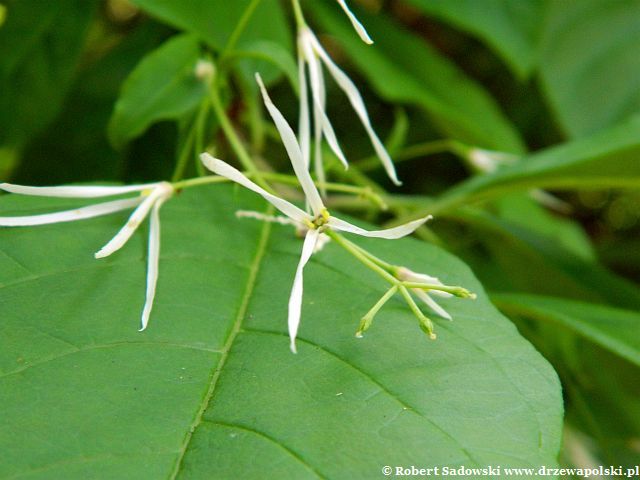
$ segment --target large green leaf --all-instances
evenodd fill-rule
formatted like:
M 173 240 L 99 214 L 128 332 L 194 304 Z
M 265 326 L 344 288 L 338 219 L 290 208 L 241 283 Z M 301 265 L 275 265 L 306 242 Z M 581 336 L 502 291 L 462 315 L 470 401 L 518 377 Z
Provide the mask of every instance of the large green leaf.
M 636 0 L 582 0 L 578 1 L 550 0 L 546 14 L 540 68 L 544 88 L 563 128 L 570 136 L 577 137 L 586 135 L 614 124 L 640 111 L 640 57 L 637 53 L 640 49 L 640 3 Z
M 527 317 L 535 320 L 557 322 L 568 328 L 580 336 L 584 337 L 640 366 L 640 314 L 636 311 L 622 310 L 592 303 L 577 302 L 559 298 L 533 295 L 515 294 L 499 294 L 491 297 L 502 310 L 508 313 Z
M 520 152 L 524 148 L 517 132 L 488 93 L 477 83 L 468 77 L 463 72 L 424 41 L 383 16 L 368 15 L 357 12 L 375 42 L 375 46 L 367 46 L 354 33 L 348 21 L 334 2 L 313 2 L 309 10 L 327 31 L 338 39 L 350 58 L 367 78 L 380 96 L 390 101 L 414 104 L 424 109 L 443 132 L 466 143 L 507 151 Z
M 516 164 L 499 169 L 493 173 L 474 177 L 458 185 L 446 193 L 429 208 L 429 213 L 453 208 L 462 204 L 481 200 L 515 191 L 520 191 L 536 187 L 564 189 L 589 188 L 593 189 L 622 188 L 640 188 L 640 116 L 636 116 L 622 124 L 584 139 L 577 140 L 546 149 L 524 158 Z
M 206 97 L 211 76 L 198 78 L 196 69 L 200 53 L 198 41 L 193 35 L 179 35 L 169 40 L 144 58 L 136 67 L 125 82 L 109 123 L 109 137 L 114 146 L 120 147 L 130 140 L 142 134 L 150 126 L 157 121 L 179 119 L 191 111 Z
M 224 0 L 194 0 L 187 2 L 176 0 L 132 0 L 135 4 L 159 19 L 175 27 L 195 34 L 214 48 L 220 49 L 226 45 L 244 14 L 253 2 L 253 0 L 235 0 L 231 2 Z M 240 44 L 245 41 L 268 40 L 284 44 L 288 44 L 290 36 L 281 6 L 277 0 L 261 0 L 251 15 L 239 39 Z
M 520 77 L 526 77 L 533 69 L 537 60 L 537 53 L 539 38 L 539 33 L 544 4 L 542 0 L 515 1 L 511 0 L 484 0 L 480 2 L 476 0 L 408 0 L 408 2 L 428 14 L 439 18 L 478 37 L 495 50 Z
M 62 0 L 54 2 L 44 2 L 37 0 L 20 0 L 8 3 L 6 21 L 0 29 L 0 104 L 0 144 L 21 145 L 48 124 L 55 116 L 61 107 L 77 67 L 84 42 L 97 2 L 93 0 Z
M 302 243 L 289 228 L 234 218 L 235 209 L 264 209 L 261 199 L 229 185 L 187 190 L 164 206 L 159 288 L 150 326 L 144 333 L 137 332 L 145 274 L 145 236 L 142 231 L 114 256 L 96 262 L 91 256 L 126 220 L 123 214 L 71 224 L 0 230 L 0 303 L 3 307 L 0 341 L 0 401 L 3 413 L 1 477 L 32 478 L 119 478 L 373 478 L 380 475 L 382 465 L 413 465 L 428 453 L 428 465 L 553 465 L 560 441 L 562 402 L 555 372 L 491 304 L 466 266 L 441 250 L 414 240 L 364 242 L 374 253 L 411 268 L 435 274 L 448 283 L 464 285 L 479 293 L 478 300 L 442 299 L 456 320 L 437 322 L 438 341 L 428 342 L 399 298 L 387 304 L 363 340 L 353 337 L 359 319 L 383 291 L 382 281 L 334 244 L 327 245 L 307 266 L 298 356 L 289 352 L 286 331 L 287 300 Z M 76 205 L 68 200 L 6 196 L 1 199 L 2 215 L 35 213 Z
M 568 217 L 559 215 L 549 210 L 536 201 L 535 192 L 527 194 L 518 193 L 507 195 L 496 202 L 496 209 L 499 217 L 504 220 L 546 237 L 553 243 L 559 245 L 573 254 L 587 261 L 596 262 L 596 254 L 588 236 L 578 221 Z
M 152 160 L 154 166 L 151 179 L 159 177 L 163 165 L 154 149 L 148 148 L 141 151 L 137 146 L 124 153 L 113 150 L 105 133 L 123 82 L 146 52 L 158 46 L 167 36 L 167 28 L 152 22 L 144 22 L 97 62 L 92 63 L 78 73 L 59 113 L 50 125 L 21 151 L 21 162 L 11 176 L 0 174 L 1 179 L 12 179 L 15 183 L 32 184 L 61 184 L 71 182 L 91 182 L 97 179 L 119 180 L 124 173 L 138 180 L 143 180 L 140 167 Z M 171 156 L 170 175 L 175 162 L 173 155 L 174 149 L 172 145 L 168 150 Z M 158 149 L 166 146 L 167 141 L 156 143 Z M 132 159 L 133 169 L 127 163 L 127 156 Z
M 539 228 L 533 228 L 523 225 L 524 219 L 517 223 L 488 213 L 471 209 L 461 209 L 448 215 L 473 228 L 480 244 L 484 247 L 481 259 L 475 259 L 472 252 L 456 252 L 465 258 L 470 254 L 469 261 L 473 262 L 474 270 L 492 292 L 513 292 L 524 291 L 538 294 L 567 297 L 583 301 L 606 302 L 626 309 L 640 309 L 640 289 L 634 284 L 612 273 L 581 251 L 576 252 L 575 239 L 558 238 L 559 234 L 567 234 L 566 226 L 560 229 L 550 229 L 544 232 Z

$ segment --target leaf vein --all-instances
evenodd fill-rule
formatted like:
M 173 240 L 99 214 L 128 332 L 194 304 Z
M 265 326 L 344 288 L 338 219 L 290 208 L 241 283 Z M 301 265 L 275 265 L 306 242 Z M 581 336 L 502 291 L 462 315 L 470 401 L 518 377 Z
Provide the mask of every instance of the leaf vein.
M 142 342 L 136 342 L 122 341 L 107 344 L 84 346 L 86 347 L 78 347 L 53 356 L 47 357 L 41 360 L 34 362 L 14 370 L 0 374 L 0 378 L 2 378 L 17 374 L 29 369 L 67 356 L 92 350 L 103 349 L 134 345 L 147 346 L 175 347 L 209 352 L 214 353 L 222 353 L 222 351 L 209 348 L 183 344 L 164 342 L 150 342 L 146 341 Z
M 427 416 L 417 408 L 409 404 L 401 398 L 399 394 L 393 392 L 366 371 L 334 352 L 324 346 L 304 338 L 298 335 L 297 341 L 308 344 L 321 350 L 357 372 L 367 378 L 383 392 L 396 401 L 402 406 L 404 410 L 409 410 L 414 412 L 446 437 L 453 441 L 467 457 L 471 461 L 481 464 L 481 462 L 473 457 L 469 451 L 463 446 L 461 442 L 433 420 Z M 284 333 L 274 332 L 252 328 L 250 329 L 245 329 L 245 332 L 250 332 L 259 334 L 276 335 L 285 335 Z M 376 391 L 374 395 L 380 393 Z
M 175 466 L 170 478 L 173 480 L 178 476 L 186 453 L 194 433 L 203 420 L 203 416 L 213 396 L 219 378 L 225 365 L 232 347 L 237 336 L 241 329 L 242 323 L 257 280 L 257 275 L 266 252 L 271 230 L 271 224 L 265 221 L 258 243 L 257 250 L 249 271 L 246 289 L 242 298 L 240 306 L 230 332 L 223 347 L 221 357 L 216 366 L 211 376 L 209 387 L 181 447 Z M 269 214 L 273 211 L 270 207 L 267 212 Z
M 276 445 L 286 452 L 309 470 L 316 476 L 322 479 L 326 478 L 311 465 L 307 462 L 296 452 L 292 450 L 278 440 L 263 432 L 257 430 L 253 428 L 238 424 L 203 419 L 202 421 L 208 424 L 241 430 L 251 433 L 263 438 Z

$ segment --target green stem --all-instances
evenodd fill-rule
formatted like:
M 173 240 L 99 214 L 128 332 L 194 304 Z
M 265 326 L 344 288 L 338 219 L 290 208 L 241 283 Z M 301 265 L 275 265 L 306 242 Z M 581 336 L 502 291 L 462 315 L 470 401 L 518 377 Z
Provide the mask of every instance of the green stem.
M 227 179 L 227 178 L 215 175 L 211 175 L 209 176 L 205 176 L 174 182 L 172 184 L 175 190 L 179 190 L 192 187 L 207 184 L 223 183 L 231 181 Z
M 367 313 L 362 319 L 359 326 L 358 330 L 356 333 L 356 337 L 360 338 L 365 331 L 370 327 L 375 316 L 385 303 L 397 292 L 399 286 L 394 285 L 385 293 Z
M 476 298 L 476 295 L 470 292 L 466 289 L 462 287 L 456 286 L 443 285 L 429 284 L 417 282 L 409 282 L 403 281 L 401 284 L 408 288 L 415 288 L 423 290 L 436 290 L 448 293 L 461 298 Z
M 368 267 L 373 270 L 393 285 L 398 285 L 400 282 L 393 276 L 373 261 L 358 247 L 357 247 L 339 234 L 331 230 L 327 230 L 325 233 L 337 243 Z
M 250 19 L 255 11 L 261 0 L 252 0 L 243 13 L 241 17 L 230 36 L 228 41 L 223 50 L 221 58 L 227 57 L 225 56 L 234 49 L 240 37 L 244 31 Z
M 292 0 L 292 5 L 294 12 L 294 14 L 298 28 L 302 28 L 306 26 L 306 22 L 303 15 L 299 0 Z
M 203 164 L 199 159 L 199 154 L 205 151 L 205 129 L 206 121 L 209 111 L 209 103 L 205 100 L 204 105 L 198 113 L 196 120 L 195 159 L 196 169 L 199 176 L 206 176 L 206 171 Z
M 175 182 L 181 179 L 183 176 L 191 154 L 192 154 L 195 138 L 197 134 L 197 128 L 193 125 L 192 125 L 187 135 L 187 137 L 183 145 L 174 170 L 171 181 Z M 197 115 L 199 116 L 203 108 L 204 102 L 200 107 Z M 194 124 L 197 123 L 197 116 L 194 122 Z
M 376 264 L 389 272 L 394 271 L 397 267 L 393 265 L 388 263 L 364 249 L 356 244 L 345 238 L 343 238 L 343 241 L 349 244 L 350 247 L 359 251 L 363 255 Z
M 436 336 L 433 331 L 434 329 L 432 321 L 427 317 L 423 313 L 417 305 L 404 285 L 400 285 L 399 289 L 401 293 L 405 299 L 408 305 L 414 314 L 420 321 L 420 327 L 428 334 L 429 338 L 435 340 Z
M 388 208 L 383 199 L 369 188 L 330 182 L 322 182 L 316 181 L 314 182 L 317 187 L 326 189 L 332 191 L 355 194 L 366 198 L 377 205 L 380 209 L 385 210 Z M 264 179 L 284 184 L 298 186 L 299 184 L 297 177 L 285 174 L 266 172 L 262 172 L 261 175 Z
M 259 97 L 253 89 L 249 87 L 242 75 L 236 75 L 236 82 L 239 86 L 244 102 L 247 108 L 248 118 L 248 123 L 251 134 L 251 141 L 253 152 L 259 152 L 263 151 L 265 143 L 265 131 L 262 110 L 260 106 Z
M 457 141 L 449 139 L 440 139 L 442 140 L 431 141 L 413 145 L 404 148 L 398 152 L 393 156 L 394 164 L 418 157 L 438 153 L 449 152 L 463 157 L 468 147 Z M 359 169 L 366 172 L 381 167 L 382 165 L 377 156 L 371 156 L 356 163 Z
M 256 167 L 254 163 L 235 130 L 222 104 L 218 89 L 218 82 L 214 81 L 210 94 L 211 103 L 214 111 L 220 123 L 222 129 L 233 150 L 244 169 L 254 176 L 255 181 L 267 191 L 272 192 L 271 187 L 262 179 L 260 171 Z

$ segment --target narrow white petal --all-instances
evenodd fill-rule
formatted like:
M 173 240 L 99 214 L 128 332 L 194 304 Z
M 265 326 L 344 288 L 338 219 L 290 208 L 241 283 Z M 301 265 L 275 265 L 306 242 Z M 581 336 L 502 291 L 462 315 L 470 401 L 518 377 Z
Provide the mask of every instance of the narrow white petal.
M 159 212 L 160 208 L 166 199 L 161 197 L 154 205 L 150 217 L 150 229 L 148 247 L 147 273 L 146 284 L 146 296 L 141 321 L 141 326 L 140 331 L 145 330 L 148 324 L 155 296 L 157 282 L 159 271 L 160 237 L 160 219 Z
M 323 197 L 326 198 L 327 194 L 326 187 L 325 188 L 326 180 L 326 175 L 324 170 L 321 152 L 317 152 L 320 150 L 320 146 L 316 144 L 316 158 L 314 164 L 314 168 L 316 175 L 317 180 L 319 183 L 319 189 Z
M 412 274 L 409 278 L 410 281 L 421 282 L 429 284 L 439 285 L 443 285 L 441 281 L 436 277 L 431 276 L 427 274 L 419 273 L 412 272 Z
M 221 160 L 217 159 L 206 153 L 202 153 L 200 156 L 202 162 L 207 168 L 218 175 L 225 177 L 257 193 L 287 216 L 295 221 L 302 223 L 311 219 L 307 213 L 289 202 L 276 196 L 271 194 L 250 180 L 242 173 L 230 165 Z
M 236 213 L 236 217 L 241 218 L 250 218 L 265 222 L 272 223 L 277 223 L 283 225 L 292 225 L 299 226 L 299 223 L 294 221 L 288 217 L 277 216 L 267 215 L 263 213 L 253 211 L 237 210 Z
M 330 227 L 336 230 L 345 231 L 367 237 L 372 237 L 390 239 L 397 239 L 410 234 L 427 221 L 433 217 L 430 215 L 421 219 L 412 221 L 396 227 L 382 230 L 368 231 L 354 225 L 338 218 L 331 216 L 328 223 Z
M 0 217 L 0 226 L 31 226 L 74 221 L 84 219 L 105 215 L 122 210 L 133 208 L 141 202 L 141 197 L 125 199 L 102 203 L 76 209 L 46 214 L 26 216 L 6 217 Z
M 449 298 L 454 296 L 453 294 L 439 290 L 430 290 L 429 293 L 429 295 L 433 295 L 438 296 L 444 298 Z
M 103 258 L 110 255 L 121 248 L 129 239 L 133 234 L 140 224 L 146 217 L 156 201 L 159 199 L 162 193 L 157 187 L 143 200 L 129 218 L 127 222 L 113 238 L 95 254 L 95 258 Z
M 141 191 L 154 188 L 158 185 L 158 181 L 156 183 L 122 186 L 64 186 L 42 187 L 24 186 L 5 183 L 0 183 L 0 189 L 12 193 L 16 193 L 25 195 L 54 197 L 71 198 L 92 198 L 117 195 L 127 193 Z
M 373 44 L 373 41 L 366 31 L 364 27 L 355 16 L 351 11 L 346 4 L 345 0 L 337 0 L 340 5 L 347 15 L 353 26 L 356 31 L 364 43 L 369 44 Z
M 427 305 L 435 312 L 442 317 L 449 320 L 453 320 L 452 319 L 451 315 L 447 312 L 430 297 L 428 293 L 420 289 L 412 289 L 415 294 Z
M 264 102 L 279 132 L 286 150 L 289 156 L 296 175 L 305 194 L 307 200 L 315 215 L 319 215 L 325 209 L 319 193 L 305 165 L 301 150 L 294 133 L 284 117 L 271 100 L 259 74 L 256 74 L 256 79 L 261 90 Z
M 556 211 L 556 212 L 568 214 L 572 212 L 573 207 L 568 203 L 557 197 L 543 190 L 539 189 L 536 189 L 529 191 L 529 196 L 541 204 L 541 205 Z
M 436 277 L 431 276 L 427 274 L 419 273 L 413 271 L 405 267 L 399 267 L 397 274 L 398 278 L 403 281 L 424 283 L 427 284 L 443 286 L 444 284 Z M 431 294 L 447 298 L 454 296 L 452 294 L 438 290 L 432 290 L 428 293 Z
M 298 130 L 299 142 L 303 157 L 304 163 L 307 169 L 309 169 L 310 161 L 310 115 L 308 101 L 308 89 L 306 80 L 305 63 L 304 58 L 299 51 L 298 58 L 298 76 L 300 93 L 299 94 L 299 123 Z
M 322 197 L 326 197 L 326 189 L 322 185 L 326 180 L 323 163 L 322 146 L 322 134 L 323 130 L 322 123 L 322 114 L 325 108 L 326 98 L 324 84 L 324 80 L 321 71 L 316 80 L 312 84 L 312 94 L 314 121 L 314 168 L 317 180 L 321 183 L 319 190 Z M 311 61 L 318 61 L 312 53 Z M 313 79 L 311 69 L 309 68 L 309 75 Z M 315 69 L 318 70 L 316 65 Z
M 314 111 L 314 162 L 316 174 L 320 169 L 323 172 L 322 177 L 317 176 L 318 181 L 323 181 L 324 176 L 324 172 L 322 150 L 322 112 L 324 111 L 326 103 L 326 94 L 323 75 L 321 71 L 318 79 L 320 80 L 316 86 L 316 90 L 312 91 Z M 317 61 L 312 51 L 311 54 L 313 61 Z M 326 192 L 321 189 L 322 194 L 326 197 Z M 309 69 L 309 74 L 311 77 L 311 69 Z
M 314 125 L 316 136 L 316 145 L 320 146 L 321 140 L 318 133 L 320 129 L 324 135 L 330 147 L 334 153 L 347 169 L 348 164 L 344 155 L 340 147 L 334 130 L 325 112 L 325 93 L 324 80 L 321 65 L 314 51 L 310 40 L 313 35 L 308 29 L 301 31 L 300 37 L 304 55 L 309 67 L 309 71 L 313 103 L 314 107 Z M 318 159 L 318 147 L 316 147 L 316 162 Z
M 389 155 L 384 146 L 373 129 L 363 100 L 357 88 L 349 78 L 332 60 L 324 50 L 314 35 L 310 37 L 314 49 L 328 68 L 330 73 L 338 84 L 348 97 L 351 104 L 366 130 L 374 148 L 384 167 L 388 175 L 397 186 L 401 184 L 397 177 L 393 163 Z
M 293 353 L 297 353 L 295 342 L 300 321 L 301 313 L 303 290 L 303 271 L 304 267 L 310 258 L 315 248 L 319 233 L 317 229 L 307 231 L 304 242 L 301 255 L 295 276 L 288 307 L 288 324 L 290 339 L 290 348 Z

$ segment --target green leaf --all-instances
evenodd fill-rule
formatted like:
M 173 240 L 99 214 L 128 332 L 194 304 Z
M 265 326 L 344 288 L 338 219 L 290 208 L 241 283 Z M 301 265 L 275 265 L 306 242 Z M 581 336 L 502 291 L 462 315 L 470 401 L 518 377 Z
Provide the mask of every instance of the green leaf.
M 544 89 L 564 130 L 572 137 L 581 137 L 610 126 L 640 111 L 640 90 L 637 85 L 640 74 L 640 57 L 637 53 L 640 49 L 640 3 L 636 0 L 621 0 L 613 2 L 604 0 L 585 0 L 577 1 L 551 0 L 546 13 L 540 68 Z
M 196 34 L 200 38 L 214 48 L 221 49 L 226 45 L 244 14 L 253 2 L 253 0 L 235 0 L 231 2 L 224 0 L 194 0 L 187 2 L 176 0 L 132 0 L 132 2 L 162 21 L 179 29 Z M 261 0 L 248 21 L 239 38 L 239 45 L 246 41 L 269 40 L 286 45 L 291 42 L 289 32 L 282 8 L 277 0 Z
M 179 119 L 190 112 L 206 97 L 208 89 L 208 78 L 197 78 L 196 68 L 200 53 L 198 40 L 190 35 L 180 35 L 172 38 L 142 59 L 125 82 L 109 123 L 108 131 L 110 140 L 115 147 L 120 148 L 130 140 L 139 136 L 150 126 L 158 121 Z
M 497 52 L 520 78 L 526 78 L 535 67 L 539 40 L 540 20 L 543 14 L 543 0 L 518 1 L 508 0 L 485 0 L 481 2 L 474 0 L 407 0 L 411 4 L 425 13 L 434 16 L 455 26 L 477 37 L 486 43 Z
M 256 0 L 241 0 L 194 0 L 190 1 L 170 0 L 131 0 L 137 5 L 158 19 L 177 28 L 194 34 L 214 49 L 222 50 L 226 48 L 244 50 L 256 41 L 271 42 L 290 52 L 292 44 L 290 30 L 281 3 L 277 0 Z M 244 59 L 239 62 L 243 70 L 250 70 L 250 78 L 253 82 L 253 76 L 256 71 L 260 71 L 267 84 L 281 75 L 279 69 L 273 65 L 273 59 L 258 62 Z
M 552 242 L 569 251 L 574 255 L 588 261 L 596 262 L 596 254 L 589 238 L 580 224 L 574 219 L 552 213 L 535 200 L 535 195 L 516 193 L 500 198 L 496 203 L 496 208 L 499 217 L 513 224 L 519 225 L 540 235 L 544 235 Z
M 454 322 L 437 321 L 438 341 L 428 341 L 419 329 L 416 320 L 398 297 L 389 301 L 363 340 L 353 337 L 360 318 L 385 290 L 385 283 L 332 242 L 314 256 L 305 271 L 305 295 L 297 356 L 289 353 L 286 329 L 287 302 L 302 243 L 290 228 L 234 217 L 236 209 L 263 209 L 263 202 L 254 195 L 227 185 L 186 190 L 163 206 L 160 278 L 150 326 L 143 334 L 137 331 L 144 294 L 146 234 L 139 231 L 121 251 L 98 262 L 92 255 L 126 222 L 126 213 L 76 223 L 0 230 L 0 302 L 4 307 L 0 331 L 0 400 L 4 421 L 0 437 L 0 477 L 25 476 L 32 478 L 88 478 L 98 472 L 105 478 L 370 478 L 380 475 L 381 465 L 412 465 L 428 451 L 429 465 L 554 465 L 560 442 L 562 402 L 557 376 L 543 359 L 492 306 L 468 268 L 446 252 L 414 240 L 361 242 L 387 260 L 439 276 L 443 281 L 468 287 L 479 293 L 478 300 L 442 299 L 442 304 L 454 315 Z M 35 213 L 73 207 L 77 201 L 14 196 L 1 197 L 2 215 Z
M 468 77 L 451 62 L 439 54 L 433 47 L 390 20 L 380 16 L 367 15 L 358 11 L 358 15 L 375 42 L 375 46 L 367 46 L 355 35 L 348 21 L 334 2 L 313 2 L 313 9 L 309 10 L 325 29 L 339 40 L 349 57 L 369 81 L 380 96 L 389 101 L 413 104 L 423 108 L 444 133 L 464 142 L 489 148 L 520 153 L 524 148 L 518 133 L 505 117 L 491 96 L 477 83 Z
M 592 303 L 586 303 L 551 297 L 519 294 L 492 295 L 492 300 L 498 305 L 500 309 L 509 313 L 544 322 L 550 321 L 559 323 L 581 336 L 621 356 L 640 367 L 640 338 L 637 334 L 640 330 L 640 314 L 636 311 L 622 310 Z
M 7 6 L 6 21 L 0 29 L 0 102 L 0 145 L 22 146 L 27 140 L 47 126 L 59 111 L 77 68 L 89 25 L 94 13 L 97 2 L 93 0 L 62 0 L 54 2 L 44 2 L 37 0 L 11 1 Z
M 276 67 L 279 71 L 285 75 L 296 95 L 299 90 L 297 65 L 291 53 L 288 49 L 277 43 L 268 41 L 259 40 L 247 43 L 242 50 L 237 50 L 233 55 L 246 60 L 240 64 L 240 69 L 245 77 L 251 85 L 255 85 L 257 91 L 257 84 L 255 84 L 255 72 L 260 71 L 262 76 L 265 72 L 263 65 L 266 63 Z M 250 59 L 254 61 L 245 61 Z
M 462 209 L 447 215 L 473 228 L 477 237 L 484 247 L 481 260 L 488 264 L 478 263 L 473 265 L 480 278 L 486 282 L 486 287 L 494 292 L 521 291 L 545 295 L 562 296 L 580 300 L 606 302 L 619 307 L 631 309 L 640 309 L 640 291 L 636 285 L 612 273 L 582 253 L 576 251 L 576 247 L 565 238 L 560 239 L 557 235 L 565 233 L 563 228 L 557 230 L 551 229 L 544 233 L 540 229 L 525 226 L 523 221 L 516 222 L 496 217 L 488 213 L 471 209 Z M 467 257 L 467 252 L 457 252 L 460 256 Z
M 640 162 L 637 158 L 640 154 L 640 116 L 636 116 L 628 121 L 610 129 L 587 138 L 573 141 L 546 149 L 526 157 L 512 166 L 507 166 L 492 173 L 474 177 L 458 185 L 446 193 L 429 208 L 429 213 L 451 209 L 462 204 L 486 199 L 514 191 L 520 191 L 533 188 L 579 189 L 635 188 L 640 187 Z
M 160 44 L 167 36 L 167 28 L 152 22 L 144 22 L 97 62 L 93 62 L 78 73 L 59 113 L 44 131 L 30 141 L 20 153 L 20 161 L 11 176 L 0 174 L 0 179 L 11 179 L 17 183 L 37 185 L 52 185 L 73 182 L 91 182 L 96 180 L 117 179 L 125 172 L 138 180 L 145 178 L 139 173 L 147 158 L 153 162 L 154 168 L 150 179 L 158 178 L 162 171 L 157 168 L 163 166 L 154 149 L 147 149 L 141 154 L 138 147 L 128 150 L 124 156 L 112 148 L 105 132 L 123 83 L 143 55 Z M 171 146 L 171 170 L 175 162 L 172 154 L 174 150 Z M 125 156 L 131 158 L 132 167 L 127 166 Z M 166 142 L 157 142 L 159 148 L 166 147 Z
M 253 51 L 249 58 L 243 58 L 242 54 L 238 55 L 238 66 L 245 78 L 253 82 L 256 70 L 261 73 L 265 82 L 269 83 L 279 77 L 287 62 L 283 57 L 283 52 L 291 52 L 291 35 L 282 6 L 278 0 L 256 0 L 239 0 L 230 1 L 222 0 L 199 0 L 187 2 L 172 0 L 133 0 L 134 3 L 162 21 L 179 29 L 192 33 L 213 48 L 219 50 L 230 48 L 229 54 L 237 51 L 242 52 Z M 255 58 L 258 51 L 260 57 L 268 57 L 265 59 Z

